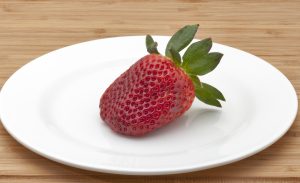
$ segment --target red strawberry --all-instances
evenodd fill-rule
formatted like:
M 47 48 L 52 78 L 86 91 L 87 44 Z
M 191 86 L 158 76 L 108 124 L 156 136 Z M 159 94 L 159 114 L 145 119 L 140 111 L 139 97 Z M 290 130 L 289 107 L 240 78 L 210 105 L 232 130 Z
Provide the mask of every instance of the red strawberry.
M 162 56 L 157 50 L 157 43 L 153 41 L 152 37 L 147 34 L 146 41 L 147 49 L 150 54 L 143 57 L 133 65 L 119 77 L 110 85 L 102 96 L 100 102 L 100 114 L 103 120 L 109 125 L 111 129 L 122 134 L 136 136 L 143 135 L 167 124 L 180 116 L 189 109 L 196 95 L 198 99 L 210 105 L 221 107 L 219 100 L 225 100 L 221 92 L 212 86 L 202 82 L 198 79 L 197 75 L 203 75 L 211 71 L 217 66 L 223 54 L 217 53 L 209 53 L 212 43 L 211 39 L 206 39 L 191 44 L 183 56 L 183 60 L 182 64 L 179 52 L 191 42 L 198 28 L 198 25 L 190 25 L 184 27 L 174 34 L 167 45 L 166 52 L 166 56 Z

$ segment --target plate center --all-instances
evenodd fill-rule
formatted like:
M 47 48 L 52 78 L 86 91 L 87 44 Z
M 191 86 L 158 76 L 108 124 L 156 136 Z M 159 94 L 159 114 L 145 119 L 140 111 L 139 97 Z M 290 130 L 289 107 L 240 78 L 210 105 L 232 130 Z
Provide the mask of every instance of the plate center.
M 228 100 L 221 110 L 207 106 L 196 99 L 191 108 L 183 116 L 166 126 L 148 135 L 138 138 L 124 136 L 114 133 L 102 120 L 99 115 L 99 101 L 102 94 L 109 85 L 136 60 L 132 59 L 121 59 L 87 66 L 78 70 L 71 70 L 49 86 L 45 91 L 41 103 L 41 114 L 45 120 L 45 125 L 53 130 L 56 135 L 65 136 L 63 138 L 95 151 L 126 155 L 143 156 L 169 155 L 183 153 L 201 148 L 205 149 L 212 143 L 216 144 L 233 137 L 234 133 L 242 128 L 247 128 L 248 120 L 244 118 L 243 111 L 251 111 L 251 104 L 249 96 L 244 96 L 246 92 L 242 92 L 243 88 L 233 88 L 241 84 L 236 84 L 231 87 L 226 87 L 220 82 L 215 84 L 224 91 Z M 248 102 L 247 110 L 240 106 Z M 240 115 L 231 114 L 234 112 Z

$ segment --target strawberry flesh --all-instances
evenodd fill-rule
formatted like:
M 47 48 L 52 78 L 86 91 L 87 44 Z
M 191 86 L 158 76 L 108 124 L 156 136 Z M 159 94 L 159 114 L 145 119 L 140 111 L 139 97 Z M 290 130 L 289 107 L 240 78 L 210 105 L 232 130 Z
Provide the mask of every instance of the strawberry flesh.
M 110 85 L 102 96 L 100 102 L 101 116 L 104 121 L 109 125 L 112 130 L 125 135 L 140 136 L 159 128 L 167 124 L 180 116 L 189 109 L 195 97 L 195 91 L 193 83 L 189 76 L 179 67 L 174 64 L 173 61 L 166 57 L 156 54 L 150 54 L 142 58 L 133 65 L 119 77 Z

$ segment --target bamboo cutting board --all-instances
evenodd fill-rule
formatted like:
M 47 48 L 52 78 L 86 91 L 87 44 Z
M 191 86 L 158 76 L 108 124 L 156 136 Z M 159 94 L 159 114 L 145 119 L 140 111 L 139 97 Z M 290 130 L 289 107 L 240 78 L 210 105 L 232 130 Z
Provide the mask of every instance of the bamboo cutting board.
M 132 0 L 116 1 L 65 1 L 67 0 L 41 1 L 32 0 L 16 1 L 0 0 L 0 85 L 2 86 L 8 77 L 24 64 L 41 55 L 58 48 L 79 42 L 113 36 L 154 34 L 170 35 L 182 25 L 200 23 L 200 30 L 197 34 L 196 38 L 212 37 L 214 41 L 242 49 L 261 57 L 276 67 L 288 77 L 296 89 L 299 98 L 300 83 L 300 1 L 271 0 L 267 1 L 256 0 L 250 1 L 243 0 L 237 1 L 202 1 L 192 0 L 170 1 L 140 1 Z M 267 149 L 247 159 L 228 165 L 208 170 L 190 173 L 167 176 L 123 176 L 91 172 L 65 166 L 46 159 L 26 149 L 15 141 L 0 125 L 0 182 L 20 182 L 24 183 L 55 182 L 96 182 L 105 183 L 122 182 L 126 183 L 149 182 L 174 182 L 178 183 L 211 182 L 222 183 L 226 182 L 251 183 L 259 182 L 272 183 L 300 182 L 300 120 L 298 116 L 292 127 L 283 138 Z

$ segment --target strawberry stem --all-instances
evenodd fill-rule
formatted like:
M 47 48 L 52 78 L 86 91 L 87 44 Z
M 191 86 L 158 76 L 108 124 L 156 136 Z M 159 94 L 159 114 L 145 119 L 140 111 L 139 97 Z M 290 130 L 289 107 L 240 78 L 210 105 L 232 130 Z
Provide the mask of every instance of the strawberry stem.
M 147 51 L 151 54 L 160 54 L 157 49 L 157 44 L 158 46 L 157 41 L 156 43 L 150 35 L 147 35 L 146 38 L 146 43 Z

